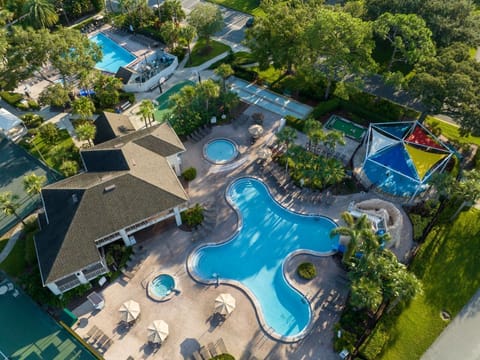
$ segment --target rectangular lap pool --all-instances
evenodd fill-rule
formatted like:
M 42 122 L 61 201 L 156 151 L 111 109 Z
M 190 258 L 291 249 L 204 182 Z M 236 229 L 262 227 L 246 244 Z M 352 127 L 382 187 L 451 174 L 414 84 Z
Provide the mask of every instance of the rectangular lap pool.
M 112 73 L 116 73 L 121 66 L 125 66 L 131 63 L 136 57 L 128 51 L 102 33 L 99 33 L 89 38 L 89 39 L 101 47 L 103 55 L 102 60 L 96 64 L 96 68 L 100 70 Z
M 335 130 L 339 131 L 343 133 L 348 137 L 356 141 L 361 142 L 366 132 L 366 128 L 365 128 L 337 115 L 332 115 L 327 122 L 325 126 L 328 129 Z

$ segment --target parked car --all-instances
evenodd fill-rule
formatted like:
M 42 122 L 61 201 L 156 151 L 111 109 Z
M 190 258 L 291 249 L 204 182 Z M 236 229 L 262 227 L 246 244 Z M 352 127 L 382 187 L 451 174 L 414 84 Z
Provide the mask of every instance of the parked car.
M 249 28 L 253 27 L 254 23 L 254 17 L 252 17 L 248 19 L 245 25 L 248 29 Z

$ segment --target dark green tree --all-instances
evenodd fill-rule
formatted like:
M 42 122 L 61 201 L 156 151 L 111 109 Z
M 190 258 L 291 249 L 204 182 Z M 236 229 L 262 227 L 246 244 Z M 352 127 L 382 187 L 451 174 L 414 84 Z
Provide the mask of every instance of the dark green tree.
M 201 37 L 206 39 L 208 45 L 211 37 L 211 36 L 222 29 L 224 25 L 224 21 L 223 16 L 219 7 L 213 4 L 207 3 L 200 3 L 194 7 L 188 17 L 188 23 L 196 29 L 197 34 Z

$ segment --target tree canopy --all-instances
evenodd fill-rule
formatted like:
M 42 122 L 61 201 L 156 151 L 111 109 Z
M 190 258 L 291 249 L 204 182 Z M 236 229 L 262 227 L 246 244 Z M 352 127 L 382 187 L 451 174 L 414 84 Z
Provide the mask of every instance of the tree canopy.
M 188 23 L 195 28 L 199 36 L 204 38 L 207 40 L 207 44 L 212 35 L 223 28 L 224 24 L 223 16 L 219 7 L 213 4 L 207 3 L 200 3 L 195 6 L 191 12 L 188 17 Z

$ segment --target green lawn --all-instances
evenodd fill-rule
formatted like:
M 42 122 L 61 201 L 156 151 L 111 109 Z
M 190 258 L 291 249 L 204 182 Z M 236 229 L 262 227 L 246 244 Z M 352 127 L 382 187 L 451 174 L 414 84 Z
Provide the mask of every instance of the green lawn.
M 186 63 L 186 67 L 192 67 L 200 65 L 209 60 L 221 54 L 230 50 L 230 47 L 222 43 L 212 40 L 210 40 L 208 47 L 205 39 L 199 39 L 195 44 L 190 57 L 190 61 Z
M 23 274 L 28 266 L 33 266 L 36 260 L 36 257 L 33 238 L 34 233 L 30 233 L 25 236 L 19 239 L 12 250 L 9 255 L 4 262 L 0 263 L 0 269 L 4 270 L 7 274 L 11 276 L 16 278 Z
M 207 0 L 214 3 L 220 5 L 239 11 L 256 16 L 264 16 L 264 11 L 259 7 L 260 1 L 258 0 Z
M 397 317 L 391 314 L 385 316 L 382 320 L 382 324 L 388 324 L 386 332 L 390 338 L 380 358 L 388 360 L 419 359 L 448 323 L 440 319 L 440 312 L 445 309 L 454 317 L 477 291 L 480 286 L 480 273 L 478 269 L 478 250 L 480 246 L 480 225 L 478 221 L 480 211 L 473 209 L 461 213 L 459 217 L 453 222 L 447 221 L 433 229 L 420 249 L 412 265 L 412 269 L 422 281 L 424 294 L 413 300 L 410 305 Z M 372 336 L 380 336 L 376 333 Z
M 44 159 L 48 166 L 58 171 L 61 171 L 56 165 L 52 157 L 49 153 L 54 146 L 46 143 L 38 133 L 28 145 L 23 142 L 19 144 L 23 146 L 33 155 L 41 160 Z M 59 131 L 60 137 L 56 144 L 64 148 L 70 149 L 74 148 L 74 143 L 67 130 L 61 129 Z M 78 155 L 70 154 L 69 154 L 67 158 L 77 160 Z
M 464 137 L 460 136 L 459 131 L 458 132 L 459 127 L 453 124 L 444 121 L 440 119 L 428 116 L 426 120 L 426 124 L 432 123 L 430 122 L 435 121 L 439 122 L 439 127 L 442 131 L 442 135 L 449 139 L 449 140 L 453 140 L 461 142 L 465 142 L 479 146 L 480 146 L 480 137 L 471 136 Z

